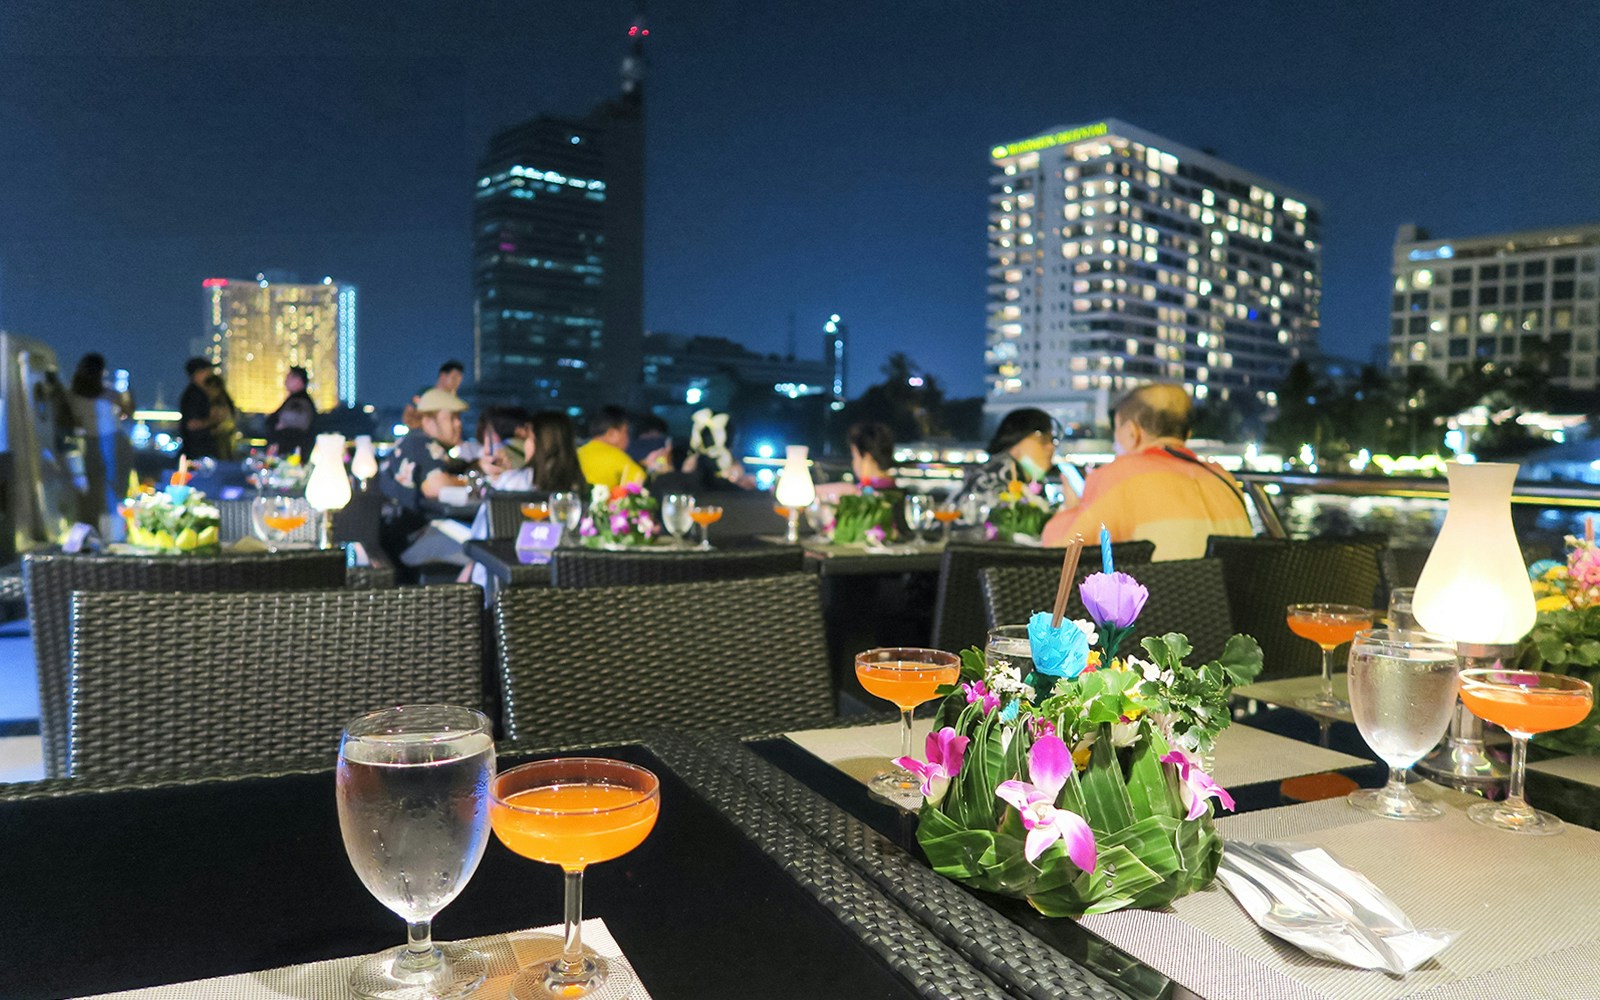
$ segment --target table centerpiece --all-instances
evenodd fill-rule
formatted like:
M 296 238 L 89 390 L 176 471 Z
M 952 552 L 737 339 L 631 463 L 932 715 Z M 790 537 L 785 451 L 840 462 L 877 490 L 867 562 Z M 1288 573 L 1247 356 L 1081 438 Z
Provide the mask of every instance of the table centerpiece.
M 630 483 L 610 488 L 599 484 L 593 487 L 587 512 L 579 523 L 579 536 L 586 547 L 616 550 L 654 545 L 662 531 L 658 503 L 640 483 Z
M 1537 617 L 1533 629 L 1522 642 L 1516 666 L 1527 671 L 1566 674 L 1600 686 L 1600 548 L 1595 544 L 1592 521 L 1586 521 L 1585 537 L 1566 536 L 1567 560 L 1542 560 L 1529 568 L 1536 599 Z M 1600 707 L 1595 707 L 1584 721 L 1572 727 L 1535 735 L 1534 744 L 1572 753 L 1600 753 Z
M 220 510 L 201 493 L 188 484 L 192 475 L 183 468 L 172 474 L 168 487 L 161 491 L 142 489 L 132 491 L 120 509 L 127 526 L 127 545 L 135 549 L 164 554 L 210 552 L 220 547 Z
M 1055 510 L 1044 495 L 1042 483 L 1028 483 L 1012 480 L 990 508 L 984 527 L 985 537 L 990 540 L 1018 541 L 1038 543 L 1045 525 Z
M 1231 809 L 1233 800 L 1202 768 L 1218 733 L 1230 723 L 1228 700 L 1233 686 L 1251 681 L 1262 669 L 1261 647 L 1249 636 L 1233 635 L 1218 659 L 1196 666 L 1183 662 L 1192 651 L 1186 636 L 1176 633 L 1142 639 L 1138 653 L 1122 649 L 1149 594 L 1145 587 L 1123 572 L 1087 576 L 1079 591 L 1091 619 L 1062 621 L 1068 584 L 1059 590 L 1056 611 L 1036 613 L 1028 623 L 1030 657 L 1015 662 L 969 649 L 962 654 L 962 677 L 942 703 L 927 742 L 927 761 L 901 757 L 896 763 L 924 777 L 917 837 L 935 871 L 976 888 L 1024 899 L 1046 916 L 1075 916 L 1129 907 L 1158 907 L 1211 883 L 1221 854 L 1209 799 Z M 1070 550 L 1062 578 L 1070 583 L 1077 562 Z
M 896 536 L 895 511 L 895 497 L 873 489 L 857 494 L 844 494 L 836 500 L 830 539 L 835 545 L 861 545 L 881 546 Z

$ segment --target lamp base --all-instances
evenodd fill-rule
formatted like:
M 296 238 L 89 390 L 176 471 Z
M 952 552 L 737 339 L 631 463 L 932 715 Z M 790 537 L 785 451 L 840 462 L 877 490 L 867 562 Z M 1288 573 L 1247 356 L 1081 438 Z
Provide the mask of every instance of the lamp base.
M 1458 701 L 1451 722 L 1449 735 L 1438 748 L 1415 765 L 1416 770 L 1447 784 L 1462 785 L 1483 785 L 1506 781 L 1509 771 L 1506 762 L 1489 754 L 1485 748 L 1483 722 Z M 1514 661 L 1517 651 L 1516 644 L 1493 645 L 1457 643 L 1459 668 L 1487 667 Z
M 790 544 L 799 544 L 799 525 L 801 510 L 795 507 L 787 507 L 787 526 L 786 541 Z
M 333 510 L 322 511 L 319 530 L 318 547 L 322 549 L 329 549 L 334 548 L 332 532 Z

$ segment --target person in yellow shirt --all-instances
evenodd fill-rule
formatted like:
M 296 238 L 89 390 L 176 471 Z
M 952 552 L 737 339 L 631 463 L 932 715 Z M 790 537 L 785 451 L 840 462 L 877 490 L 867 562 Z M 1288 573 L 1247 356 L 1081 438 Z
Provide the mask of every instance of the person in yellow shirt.
M 629 418 L 625 410 L 615 405 L 602 407 L 591 419 L 589 426 L 590 440 L 577 449 L 577 456 L 583 476 L 589 484 L 611 487 L 633 482 L 644 482 L 645 470 L 627 454 L 626 449 L 630 440 Z

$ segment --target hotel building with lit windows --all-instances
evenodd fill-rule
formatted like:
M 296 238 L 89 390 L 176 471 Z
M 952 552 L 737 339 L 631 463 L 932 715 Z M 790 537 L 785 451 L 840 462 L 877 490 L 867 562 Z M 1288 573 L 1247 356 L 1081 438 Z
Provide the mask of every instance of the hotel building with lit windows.
M 1039 407 L 1070 428 L 1089 430 L 1109 423 L 1108 409 L 1126 390 L 1150 381 L 1181 382 L 1196 400 L 1227 401 L 1246 393 L 1275 406 L 1275 390 L 1293 362 L 1316 347 L 1321 285 L 1320 205 L 1312 198 L 1219 159 L 1112 118 L 1057 128 L 991 149 L 986 415 L 991 422 L 1018 406 Z
M 275 272 L 262 272 L 253 279 L 206 278 L 203 283 L 206 329 L 202 352 L 220 368 L 234 403 L 243 412 L 270 413 L 285 399 L 284 379 L 290 367 L 305 367 L 310 377 L 308 391 L 319 411 L 326 412 L 342 405 L 356 404 L 357 286 L 327 277 L 316 283 L 300 283 Z
M 1389 355 L 1392 370 L 1427 367 L 1443 378 L 1457 377 L 1470 366 L 1534 364 L 1545 367 L 1554 386 L 1578 390 L 1600 388 L 1600 306 L 1597 302 L 1597 277 L 1600 273 L 1600 223 L 1457 239 L 1436 239 L 1413 225 L 1400 226 L 1394 249 L 1394 272 Z

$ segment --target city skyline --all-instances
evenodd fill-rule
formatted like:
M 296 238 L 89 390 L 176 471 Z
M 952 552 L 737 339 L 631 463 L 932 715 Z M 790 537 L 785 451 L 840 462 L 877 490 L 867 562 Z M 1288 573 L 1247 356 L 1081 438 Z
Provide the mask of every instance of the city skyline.
M 733 339 L 761 352 L 783 352 L 793 314 L 804 345 L 836 311 L 852 326 L 850 387 L 865 389 L 890 350 L 905 349 L 958 396 L 982 393 L 988 150 L 1053 126 L 1110 114 L 1318 197 L 1325 204 L 1323 347 L 1363 359 L 1387 341 L 1394 232 L 1403 222 L 1458 236 L 1595 222 L 1600 196 L 1592 58 L 1567 58 L 1600 24 L 1596 10 L 1467 13 L 1445 5 L 1355 5 L 1327 11 L 1238 4 L 1220 12 L 1159 7 L 1144 21 L 1046 3 L 950 4 L 905 9 L 836 4 L 760 12 L 733 3 L 652 3 L 645 325 Z M 442 358 L 471 355 L 471 179 L 488 135 L 539 114 L 577 114 L 614 92 L 631 5 L 493 3 L 458 12 L 421 5 L 291 3 L 209 19 L 205 10 L 125 10 L 111 2 L 15 0 L 0 7 L 0 219 L 0 326 L 50 342 L 69 366 L 83 350 L 104 350 L 150 399 L 159 380 L 175 398 L 200 278 L 272 268 L 339 275 L 362 287 L 362 397 L 387 404 L 425 383 Z M 1420 47 L 1401 29 L 1431 15 L 1451 17 L 1452 32 Z

